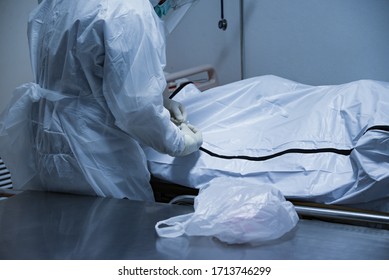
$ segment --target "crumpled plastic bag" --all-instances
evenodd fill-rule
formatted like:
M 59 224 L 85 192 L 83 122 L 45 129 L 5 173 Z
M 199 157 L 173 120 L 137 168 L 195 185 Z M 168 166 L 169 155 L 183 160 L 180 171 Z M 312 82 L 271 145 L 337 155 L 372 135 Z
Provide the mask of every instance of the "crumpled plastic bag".
M 193 236 L 213 236 L 220 240 L 229 244 L 238 244 L 249 243 L 254 245 L 279 238 L 293 229 L 296 225 L 299 219 L 292 203 L 286 200 L 280 191 L 270 186 L 266 186 L 250 185 L 241 181 L 227 178 L 221 180 L 216 179 L 211 181 L 208 186 L 202 189 L 199 194 L 195 199 L 193 213 L 177 216 L 158 222 L 155 227 L 157 232 L 160 237 L 177 237 L 182 235 Z

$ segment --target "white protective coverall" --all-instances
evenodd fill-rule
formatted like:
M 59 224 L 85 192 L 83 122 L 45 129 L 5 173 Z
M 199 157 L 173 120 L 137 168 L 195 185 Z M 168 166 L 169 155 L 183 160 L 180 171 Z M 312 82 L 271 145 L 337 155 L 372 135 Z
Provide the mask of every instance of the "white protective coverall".
M 12 175 L 14 189 L 35 189 L 141 200 L 154 200 L 153 193 L 149 183 L 150 177 L 142 146 L 148 146 L 160 152 L 174 156 L 181 155 L 185 148 L 185 139 L 180 129 L 171 122 L 169 112 L 163 105 L 162 93 L 166 86 L 163 70 L 165 63 L 165 43 L 163 22 L 156 15 L 150 2 L 146 0 L 45 0 L 31 13 L 28 26 L 28 35 L 32 68 L 35 82 L 23 85 L 15 90 L 11 103 L 0 119 L 0 153 Z

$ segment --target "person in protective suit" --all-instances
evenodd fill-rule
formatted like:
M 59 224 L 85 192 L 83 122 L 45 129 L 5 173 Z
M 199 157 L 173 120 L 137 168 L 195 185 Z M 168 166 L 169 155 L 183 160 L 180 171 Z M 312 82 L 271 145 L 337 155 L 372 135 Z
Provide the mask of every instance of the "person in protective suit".
M 33 189 L 110 197 L 154 201 L 154 196 L 150 184 L 150 176 L 142 147 L 147 146 L 172 156 L 185 156 L 198 150 L 202 143 L 202 135 L 195 127 L 186 124 L 186 112 L 181 104 L 163 97 L 166 85 L 163 69 L 165 65 L 165 35 L 164 24 L 158 15 L 164 15 L 172 3 L 166 6 L 166 1 L 132 0 L 43 0 L 30 15 L 28 26 L 28 35 L 32 68 L 35 81 L 23 85 L 15 90 L 11 104 L 3 113 L 0 122 L 0 154 L 10 169 L 15 189 Z

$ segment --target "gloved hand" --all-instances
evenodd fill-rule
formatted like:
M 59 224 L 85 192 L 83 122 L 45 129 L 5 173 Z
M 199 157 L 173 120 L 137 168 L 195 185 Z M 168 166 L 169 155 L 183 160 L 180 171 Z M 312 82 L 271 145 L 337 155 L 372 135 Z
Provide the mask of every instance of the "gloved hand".
M 187 114 L 185 109 L 183 105 L 182 104 L 178 102 L 168 98 L 164 98 L 164 106 L 170 113 L 172 121 L 176 124 L 180 124 L 185 122 L 187 118 Z
M 183 134 L 184 134 L 185 146 L 184 150 L 181 155 L 184 156 L 192 153 L 198 150 L 200 150 L 199 149 L 203 142 L 202 133 L 197 129 L 193 126 L 185 123 L 182 123 L 179 127 Z

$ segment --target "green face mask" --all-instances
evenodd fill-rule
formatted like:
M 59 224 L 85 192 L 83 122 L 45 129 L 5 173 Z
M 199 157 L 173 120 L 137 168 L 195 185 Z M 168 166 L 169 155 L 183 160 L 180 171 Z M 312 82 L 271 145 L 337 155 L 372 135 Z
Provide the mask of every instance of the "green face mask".
M 165 2 L 154 7 L 154 9 L 157 14 L 160 18 L 166 15 L 170 9 L 171 7 L 170 1 L 168 0 L 165 1 Z

